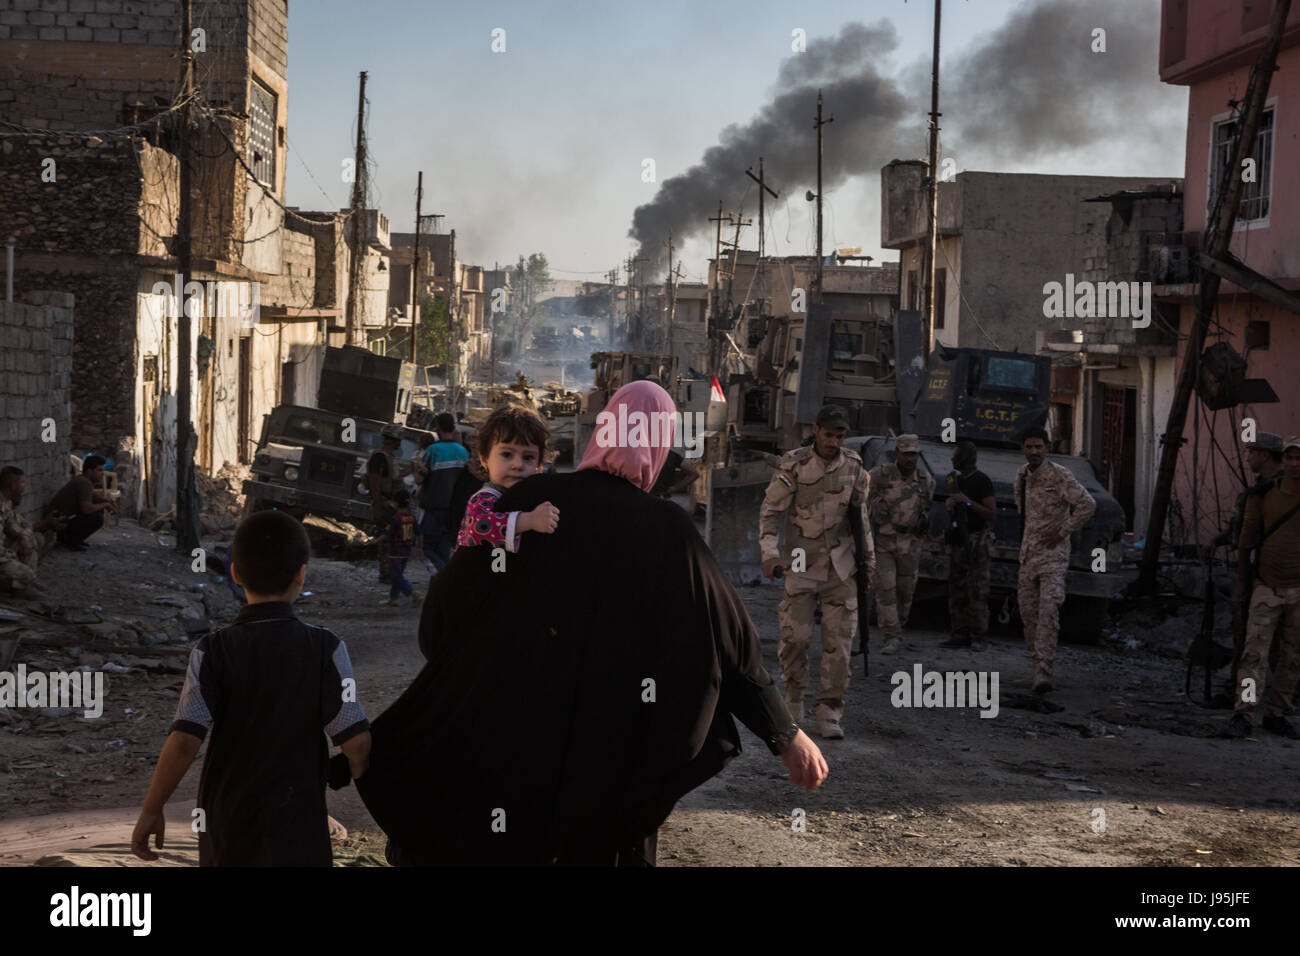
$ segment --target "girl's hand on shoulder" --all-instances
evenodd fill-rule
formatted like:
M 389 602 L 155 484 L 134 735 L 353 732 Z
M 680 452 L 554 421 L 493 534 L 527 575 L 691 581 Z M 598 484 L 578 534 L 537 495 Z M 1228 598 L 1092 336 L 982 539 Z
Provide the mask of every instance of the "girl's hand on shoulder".
M 548 534 L 554 532 L 558 524 L 559 514 L 559 509 L 548 501 L 539 505 L 531 511 L 522 516 L 520 524 L 527 523 L 527 527 L 522 530 L 530 530 Z

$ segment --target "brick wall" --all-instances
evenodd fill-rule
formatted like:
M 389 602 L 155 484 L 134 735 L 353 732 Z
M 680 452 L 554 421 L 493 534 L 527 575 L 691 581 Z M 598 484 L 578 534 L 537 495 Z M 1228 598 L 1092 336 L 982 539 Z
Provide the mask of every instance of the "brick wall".
M 114 271 L 70 271 L 63 269 L 35 270 L 25 267 L 20 259 L 15 271 L 15 299 L 29 299 L 38 290 L 56 288 L 72 293 L 78 306 L 73 327 L 74 337 L 71 347 L 72 362 L 76 372 L 69 385 L 71 408 L 70 438 L 73 446 L 113 455 L 121 438 L 133 434 L 136 319 L 139 272 L 126 263 Z
M 69 393 L 74 312 L 74 298 L 70 294 L 34 291 L 13 304 L 0 302 L 0 341 L 5 342 L 0 354 L 0 465 L 16 465 L 25 471 L 28 486 L 23 508 L 33 519 L 54 492 L 66 482 L 69 469 L 70 431 Z M 42 422 L 53 418 L 54 432 L 50 437 Z M 43 432 L 54 441 L 43 441 Z
M 151 110 L 172 101 L 179 87 L 179 69 L 174 53 L 180 43 L 181 0 L 0 0 L 0 60 L 6 67 L 0 97 L 0 118 L 34 127 L 65 130 L 111 128 L 139 119 L 125 114 L 133 109 Z M 246 110 L 249 51 L 282 77 L 287 74 L 287 0 L 193 0 L 192 28 L 203 30 L 203 49 L 196 51 L 195 65 L 205 97 L 214 104 L 227 104 L 241 112 Z
M 291 227 L 282 230 L 283 271 L 279 274 L 270 276 L 260 291 L 262 305 L 282 305 L 296 307 L 312 307 L 315 303 L 316 263 L 316 243 L 310 231 L 302 231 Z M 311 230 L 310 226 L 303 226 L 303 230 Z M 290 219 L 286 225 L 291 225 L 294 221 Z

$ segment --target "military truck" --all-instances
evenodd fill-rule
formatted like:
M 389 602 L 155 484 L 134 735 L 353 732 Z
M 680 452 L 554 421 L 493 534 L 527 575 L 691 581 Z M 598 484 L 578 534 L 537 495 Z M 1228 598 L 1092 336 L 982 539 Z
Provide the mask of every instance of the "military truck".
M 252 477 L 242 483 L 246 513 L 273 507 L 302 517 L 308 514 L 354 522 L 371 519 L 370 497 L 364 487 L 366 461 L 382 444 L 381 430 L 391 425 L 400 428 L 402 438 L 398 460 L 408 460 L 418 452 L 420 437 L 430 433 L 404 426 L 410 409 L 414 366 L 395 358 L 380 356 L 358 347 L 326 348 L 319 386 L 318 408 L 293 405 L 278 405 L 264 417 L 260 439 L 251 467 Z
M 382 444 L 381 430 L 390 424 L 305 406 L 278 406 L 265 416 L 260 441 L 251 466 L 253 477 L 243 482 L 247 513 L 274 507 L 302 517 L 309 514 L 355 522 L 371 520 L 371 501 L 364 484 L 367 460 Z M 419 450 L 419 438 L 430 433 L 399 425 L 402 435 L 401 446 L 396 455 L 399 461 L 411 459 Z

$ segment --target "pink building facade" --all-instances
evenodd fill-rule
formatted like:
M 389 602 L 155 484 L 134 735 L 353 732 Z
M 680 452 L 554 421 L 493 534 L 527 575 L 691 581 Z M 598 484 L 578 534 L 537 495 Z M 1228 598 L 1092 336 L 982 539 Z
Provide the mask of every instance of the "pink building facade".
M 1258 430 L 1286 435 L 1300 433 L 1300 314 L 1270 303 L 1225 279 L 1205 345 L 1225 342 L 1246 360 L 1246 377 L 1265 380 L 1280 401 L 1244 400 L 1234 407 L 1214 412 L 1194 399 L 1183 436 L 1188 440 L 1180 455 L 1168 541 L 1173 544 L 1209 541 L 1226 524 L 1242 482 L 1239 448 L 1250 418 Z M 1193 250 L 1201 248 L 1212 198 L 1224 165 L 1229 162 L 1236 115 L 1228 101 L 1243 101 L 1252 65 L 1258 60 L 1274 4 L 1265 0 L 1163 0 L 1160 75 L 1163 82 L 1189 87 L 1183 244 Z M 1247 267 L 1300 296 L 1300 3 L 1291 10 L 1254 149 L 1254 182 L 1246 181 L 1231 250 Z M 1195 311 L 1195 273 L 1182 282 L 1155 286 L 1156 298 L 1179 305 L 1180 335 L 1189 335 Z M 1182 344 L 1178 363 L 1193 359 Z

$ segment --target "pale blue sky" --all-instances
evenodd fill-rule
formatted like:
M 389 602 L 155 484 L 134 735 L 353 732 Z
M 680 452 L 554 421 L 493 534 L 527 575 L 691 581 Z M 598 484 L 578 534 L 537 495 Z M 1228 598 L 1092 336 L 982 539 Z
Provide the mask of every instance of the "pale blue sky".
M 369 150 L 375 164 L 372 198 L 399 231 L 413 229 L 416 170 L 425 171 L 425 211 L 445 213 L 444 227 L 457 229 L 459 258 L 488 266 L 536 251 L 545 251 L 558 278 L 592 278 L 622 261 L 636 246 L 626 235 L 635 207 L 653 198 L 657 185 L 641 181 L 642 159 L 653 157 L 659 183 L 698 162 L 727 124 L 748 122 L 772 98 L 781 63 L 791 56 L 791 30 L 801 27 L 810 41 L 835 36 L 844 23 L 891 21 L 898 35 L 897 48 L 873 63 L 879 73 L 898 79 L 919 125 L 928 107 L 931 0 L 741 0 L 630 2 L 559 0 L 448 2 L 441 0 L 292 0 L 289 24 L 288 204 L 310 208 L 345 207 L 351 188 L 340 178 L 341 162 L 352 155 L 359 70 L 368 70 Z M 1182 174 L 1186 93 L 1159 84 L 1153 45 L 1130 55 L 1134 97 L 1144 108 L 1106 126 L 1103 137 L 1021 160 L 975 148 L 956 158 L 959 168 L 1168 177 Z M 879 254 L 879 170 L 863 164 L 859 174 L 827 192 L 827 247 L 861 245 L 867 254 Z M 1015 13 L 1037 5 L 1037 0 L 946 0 L 943 25 L 944 70 Z M 772 216 L 768 251 L 778 254 L 811 252 L 810 205 L 800 183 L 790 183 Z M 1156 0 L 1071 0 L 1073 10 L 1093 10 L 1103 25 L 1119 5 L 1158 8 Z M 688 276 L 701 279 L 712 236 L 684 248 Z M 924 155 L 923 135 L 888 146 L 903 159 Z M 505 29 L 506 52 L 493 54 L 491 30 Z M 853 148 L 834 139 L 835 125 L 827 127 L 827 150 Z M 807 177 L 811 185 L 815 168 L 810 150 Z M 717 208 L 700 208 L 701 222 Z

